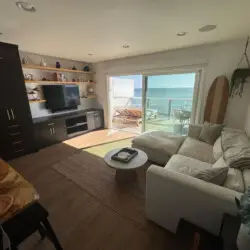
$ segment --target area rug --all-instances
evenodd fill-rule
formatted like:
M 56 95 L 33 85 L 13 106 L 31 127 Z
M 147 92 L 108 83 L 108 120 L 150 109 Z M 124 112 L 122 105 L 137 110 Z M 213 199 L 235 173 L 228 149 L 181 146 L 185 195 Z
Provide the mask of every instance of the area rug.
M 108 143 L 101 145 L 92 147 L 85 149 L 83 149 L 84 151 L 89 153 L 103 158 L 106 154 L 107 153 L 112 150 L 118 148 L 131 147 L 132 141 L 132 139 L 124 139 L 126 140 L 122 140 L 114 142 Z
M 63 143 L 67 145 L 71 146 L 75 148 L 80 149 L 91 147 L 108 143 L 122 140 L 130 138 L 132 138 L 138 135 L 133 133 L 116 130 L 112 130 L 107 129 L 103 130 L 100 130 L 91 132 L 65 141 Z
M 145 177 L 146 167 L 138 169 L 137 173 L 138 175 L 137 181 L 123 185 L 118 185 L 115 180 L 115 171 L 106 165 L 102 157 L 100 157 L 85 151 L 81 151 L 54 165 L 52 168 L 76 184 L 89 194 L 93 196 L 106 206 L 120 214 L 130 219 L 135 223 L 141 226 L 145 226 L 146 221 L 144 212 L 145 192 Z

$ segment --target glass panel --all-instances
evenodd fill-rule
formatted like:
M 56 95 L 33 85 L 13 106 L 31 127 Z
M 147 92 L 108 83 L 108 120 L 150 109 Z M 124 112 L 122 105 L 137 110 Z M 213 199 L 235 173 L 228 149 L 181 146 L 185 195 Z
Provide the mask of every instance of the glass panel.
M 146 97 L 145 114 L 145 131 L 162 130 L 171 133 L 177 134 L 186 135 L 188 131 L 188 126 L 190 122 L 191 114 L 192 110 L 193 94 L 195 82 L 195 73 L 187 73 L 183 74 L 161 75 L 147 77 Z
M 142 125 L 142 75 L 130 75 L 128 76 L 123 76 L 111 77 L 110 84 L 111 84 L 110 89 L 111 89 L 110 94 L 110 100 L 112 120 L 112 128 L 135 133 L 140 133 Z

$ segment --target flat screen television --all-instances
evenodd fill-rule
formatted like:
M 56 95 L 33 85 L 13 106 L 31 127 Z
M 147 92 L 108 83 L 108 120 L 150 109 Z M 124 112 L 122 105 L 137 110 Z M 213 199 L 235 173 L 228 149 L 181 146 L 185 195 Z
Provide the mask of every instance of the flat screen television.
M 46 107 L 52 111 L 53 112 L 61 111 L 66 110 L 73 109 L 77 109 L 77 107 L 80 103 L 79 87 L 76 85 L 43 85 L 43 90 L 44 96 L 46 100 Z

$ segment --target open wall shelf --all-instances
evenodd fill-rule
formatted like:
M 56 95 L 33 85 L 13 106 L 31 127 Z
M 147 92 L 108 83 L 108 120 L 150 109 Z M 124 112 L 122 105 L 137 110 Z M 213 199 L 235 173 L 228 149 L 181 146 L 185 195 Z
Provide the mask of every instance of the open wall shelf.
M 62 68 L 46 67 L 41 66 L 37 65 L 34 65 L 22 64 L 22 68 L 31 69 L 41 70 L 48 71 L 53 71 L 64 72 L 75 73 L 86 74 L 90 75 L 95 73 L 94 72 L 90 72 L 79 70 L 75 70 Z
M 29 80 L 25 80 L 25 83 L 30 83 L 43 85 L 41 84 L 79 84 L 83 83 L 90 84 L 96 84 L 93 82 L 75 82 L 69 81 L 65 82 L 55 81 L 45 81 Z
M 46 102 L 46 100 L 29 100 L 29 103 L 41 103 Z

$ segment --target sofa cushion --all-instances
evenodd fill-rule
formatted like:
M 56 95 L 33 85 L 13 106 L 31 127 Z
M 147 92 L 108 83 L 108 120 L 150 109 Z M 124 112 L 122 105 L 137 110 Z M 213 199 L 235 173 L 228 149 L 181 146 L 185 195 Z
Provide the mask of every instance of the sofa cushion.
M 194 177 L 205 181 L 208 182 L 218 185 L 223 185 L 227 177 L 228 169 L 230 168 L 226 167 L 222 167 L 220 168 L 213 168 L 204 170 L 197 173 Z
M 213 165 L 212 168 L 219 168 L 228 167 L 228 166 L 225 162 L 223 158 L 224 157 L 220 157 Z
M 139 136 L 135 137 L 132 141 L 132 147 L 138 148 L 143 150 L 148 154 L 149 160 L 160 164 L 164 164 L 165 165 L 168 160 L 172 155 L 176 153 L 185 139 L 185 137 L 181 136 L 172 135 L 168 133 L 161 131 L 155 131 L 151 132 L 147 132 Z M 158 161 L 158 158 L 162 158 L 160 159 Z
M 132 143 L 132 147 L 135 148 L 139 149 L 146 153 L 148 157 L 148 159 L 152 162 L 156 163 L 158 165 L 165 166 L 165 165 L 171 157 L 170 155 L 165 152 L 163 151 L 165 150 L 154 149 L 153 147 L 149 148 L 145 146 L 140 145 Z
M 213 153 L 215 160 L 218 160 L 223 154 L 221 143 L 221 137 L 222 136 L 218 137 L 213 146 Z
M 188 136 L 194 139 L 197 139 L 198 141 L 203 125 L 204 124 L 191 124 L 189 125 Z
M 213 146 L 210 145 L 206 143 L 193 139 L 194 138 L 187 137 L 180 148 L 177 154 L 183 155 L 189 157 L 205 162 L 213 164 L 215 161 L 213 154 Z
M 246 169 L 242 171 L 243 178 L 244 182 L 245 191 L 247 191 L 247 190 L 250 186 L 250 169 Z
M 222 140 L 223 156 L 225 160 L 226 163 L 231 167 L 242 169 L 246 168 L 250 168 L 250 143 L 249 139 L 245 133 L 243 132 L 222 131 Z
M 221 134 L 222 128 L 223 130 L 224 125 L 218 124 L 213 124 L 206 122 L 205 122 L 202 128 L 199 138 L 199 140 L 203 141 L 211 145 L 215 145 L 214 144 L 217 139 Z
M 203 170 L 210 169 L 212 168 L 212 165 L 208 163 L 204 162 L 188 157 L 180 155 L 173 155 L 166 165 L 165 168 L 173 171 L 191 176 L 194 176 L 199 172 Z
M 244 184 L 242 172 L 239 169 L 229 168 L 228 174 L 223 186 L 229 189 L 239 192 L 244 193 L 245 189 Z

